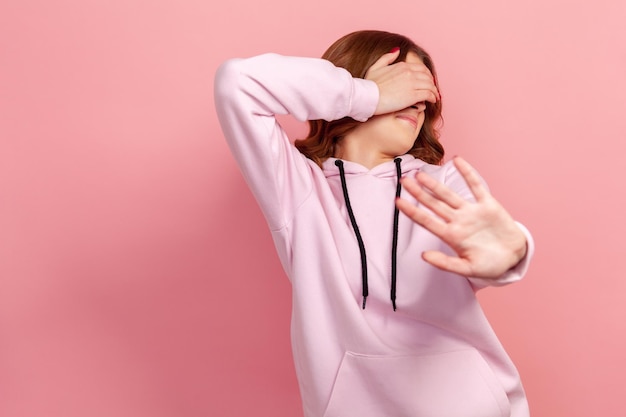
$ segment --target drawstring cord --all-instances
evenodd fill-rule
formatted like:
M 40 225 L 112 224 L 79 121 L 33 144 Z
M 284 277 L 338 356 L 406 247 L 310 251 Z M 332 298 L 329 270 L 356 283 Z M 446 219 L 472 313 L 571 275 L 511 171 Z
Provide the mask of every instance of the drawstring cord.
M 354 215 L 350 202 L 347 189 L 344 169 L 343 166 L 343 161 L 336 159 L 335 164 L 339 169 L 343 193 L 349 217 L 358 242 L 361 257 L 362 277 L 362 293 L 363 299 L 362 304 L 362 308 L 365 309 L 366 301 L 368 294 L 368 280 L 366 256 L 364 244 L 357 224 Z
M 361 257 L 362 279 L 362 295 L 363 297 L 362 308 L 365 309 L 367 296 L 369 292 L 368 287 L 368 279 L 366 255 L 365 247 L 350 203 L 346 182 L 343 161 L 336 159 L 335 164 L 339 170 L 343 194 L 350 220 L 357 239 Z M 398 226 L 399 218 L 399 211 L 396 205 L 394 212 L 392 248 L 391 273 L 391 292 L 390 296 L 392 302 L 393 310 L 396 311 L 397 255 Z M 397 183 L 396 190 L 396 198 L 400 197 L 401 189 L 401 158 L 395 158 L 394 162 L 396 166 Z
M 397 247 L 398 233 L 399 211 L 398 207 L 394 204 L 393 236 L 392 243 L 392 252 L 391 275 L 391 288 L 390 297 L 392 302 L 393 310 L 396 311 L 396 285 L 397 281 L 396 277 L 397 273 Z M 396 198 L 399 198 L 401 193 L 401 158 L 395 158 L 394 162 L 396 166 L 397 181 L 396 192 Z

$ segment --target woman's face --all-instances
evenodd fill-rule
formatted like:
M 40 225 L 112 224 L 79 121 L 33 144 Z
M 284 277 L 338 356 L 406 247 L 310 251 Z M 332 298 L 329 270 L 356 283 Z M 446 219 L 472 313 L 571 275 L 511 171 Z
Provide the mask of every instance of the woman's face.
M 423 101 L 412 106 L 396 112 L 374 116 L 367 121 L 354 128 L 344 139 L 355 140 L 358 144 L 361 152 L 372 152 L 386 158 L 392 158 L 396 156 L 406 154 L 412 147 L 424 123 L 426 105 Z M 421 59 L 412 52 L 407 54 L 406 63 L 422 63 Z

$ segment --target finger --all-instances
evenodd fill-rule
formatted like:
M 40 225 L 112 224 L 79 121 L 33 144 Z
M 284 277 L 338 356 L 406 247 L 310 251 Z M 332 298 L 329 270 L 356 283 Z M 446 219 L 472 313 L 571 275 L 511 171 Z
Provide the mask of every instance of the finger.
M 429 88 L 425 89 L 415 89 L 413 96 L 413 103 L 416 104 L 422 102 L 436 103 L 438 99 L 438 94 L 435 90 L 435 92 Z
M 413 79 L 416 86 L 419 86 L 419 88 L 433 90 L 434 92 L 438 92 L 434 77 L 432 75 L 426 67 L 423 69 L 410 64 L 408 64 L 410 73 Z
M 416 102 L 422 101 L 426 101 L 430 102 L 435 103 L 439 100 L 439 93 L 437 88 L 430 81 L 426 80 L 417 80 L 413 85 L 413 89 L 416 98 Z
M 418 93 L 418 101 L 427 101 L 434 104 L 438 101 L 440 97 L 439 93 L 437 89 L 432 87 L 426 90 L 420 90 Z
M 382 55 L 368 70 L 369 71 L 377 69 L 382 68 L 391 64 L 397 59 L 400 53 L 400 49 L 398 47 L 397 50 L 393 50 L 390 52 Z
M 441 238 L 445 232 L 446 224 L 441 220 L 430 213 L 412 204 L 406 200 L 399 197 L 396 202 L 398 209 L 414 221 L 432 233 Z
M 426 251 L 422 253 L 422 257 L 425 261 L 439 269 L 468 277 L 472 275 L 472 269 L 470 264 L 467 260 L 457 257 L 447 255 L 439 251 Z
M 430 70 L 425 64 L 421 63 L 407 63 L 408 66 L 411 70 L 412 71 L 416 73 L 422 74 L 435 84 L 435 78 Z
M 438 198 L 443 201 L 451 207 L 457 209 L 467 202 L 464 199 L 445 185 L 423 172 L 420 172 L 415 176 L 418 183 L 429 191 Z
M 469 163 L 462 158 L 457 156 L 453 161 L 457 169 L 464 179 L 474 196 L 477 202 L 481 200 L 490 195 L 489 191 L 488 191 L 477 172 Z
M 412 63 L 408 64 L 410 69 L 419 79 L 425 80 L 429 82 L 428 88 L 432 90 L 435 95 L 437 100 L 441 100 L 441 96 L 436 78 L 425 64 L 421 63 Z
M 404 178 L 401 183 L 405 190 L 409 192 L 417 201 L 421 203 L 447 222 L 448 222 L 454 217 L 454 210 L 449 206 L 447 204 L 436 198 L 431 194 L 423 189 L 413 178 Z

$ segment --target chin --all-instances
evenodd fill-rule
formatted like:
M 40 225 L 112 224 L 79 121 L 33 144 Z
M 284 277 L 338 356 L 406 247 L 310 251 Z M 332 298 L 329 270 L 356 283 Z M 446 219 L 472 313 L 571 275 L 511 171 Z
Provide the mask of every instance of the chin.
M 401 156 L 407 154 L 412 148 L 414 144 L 414 142 L 413 141 L 410 145 L 406 145 L 401 147 L 399 146 L 394 149 L 390 150 L 389 154 L 395 156 Z

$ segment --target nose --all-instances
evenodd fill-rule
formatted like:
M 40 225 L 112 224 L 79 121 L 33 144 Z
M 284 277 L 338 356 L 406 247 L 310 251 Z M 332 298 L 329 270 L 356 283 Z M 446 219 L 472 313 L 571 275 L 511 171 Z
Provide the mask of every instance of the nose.
M 415 109 L 419 112 L 424 112 L 426 108 L 426 106 L 425 102 L 422 101 L 417 103 L 410 107 Z

